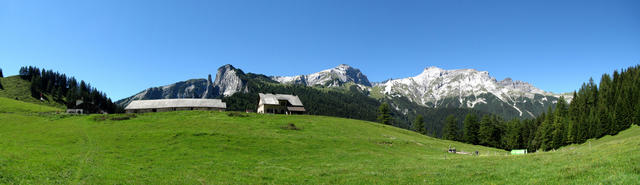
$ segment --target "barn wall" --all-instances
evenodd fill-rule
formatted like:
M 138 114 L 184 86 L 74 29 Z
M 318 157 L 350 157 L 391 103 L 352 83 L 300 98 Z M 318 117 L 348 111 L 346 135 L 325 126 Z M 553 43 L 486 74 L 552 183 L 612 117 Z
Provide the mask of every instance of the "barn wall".
M 160 108 L 156 109 L 156 112 L 160 112 L 177 111 L 198 110 L 207 111 L 222 111 L 226 110 L 224 108 L 204 107 L 181 107 L 177 108 Z M 132 110 L 126 110 L 126 113 L 142 113 L 153 112 L 153 109 L 136 109 Z

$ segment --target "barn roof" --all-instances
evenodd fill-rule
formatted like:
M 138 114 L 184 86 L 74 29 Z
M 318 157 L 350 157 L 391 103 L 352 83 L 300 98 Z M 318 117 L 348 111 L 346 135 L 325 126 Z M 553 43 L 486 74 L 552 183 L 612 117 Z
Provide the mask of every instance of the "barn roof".
M 130 103 L 125 109 L 127 110 L 132 109 L 143 109 L 164 108 L 175 108 L 188 107 L 211 108 L 226 108 L 226 103 L 221 101 L 220 99 L 158 99 L 156 100 L 135 100 Z
M 304 106 L 298 97 L 299 96 L 284 94 L 267 94 L 259 93 L 260 100 L 260 104 L 274 105 L 278 105 L 279 104 L 279 100 L 285 100 L 289 102 L 292 106 Z

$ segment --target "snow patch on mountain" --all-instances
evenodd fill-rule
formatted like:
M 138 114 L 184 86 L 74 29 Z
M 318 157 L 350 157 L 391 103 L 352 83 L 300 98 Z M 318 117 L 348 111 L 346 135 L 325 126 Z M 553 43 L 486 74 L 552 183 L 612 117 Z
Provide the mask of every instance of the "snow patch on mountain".
M 481 103 L 485 104 L 487 103 L 485 98 L 478 98 L 472 101 L 467 101 L 466 103 L 467 107 L 472 108 L 474 108 L 476 104 Z
M 371 87 L 371 83 L 369 82 L 367 78 L 360 70 L 345 64 L 342 64 L 337 67 L 306 75 L 290 76 L 273 76 L 269 78 L 280 83 L 287 84 L 300 84 L 308 86 L 321 85 L 331 87 L 337 87 L 345 83 L 350 82 Z
M 425 106 L 430 106 L 436 108 L 441 106 L 442 100 L 449 98 L 455 98 L 461 105 L 469 108 L 473 108 L 478 104 L 487 104 L 486 99 L 482 98 L 477 98 L 485 95 L 491 95 L 515 109 L 522 116 L 523 112 L 517 103 L 524 103 L 528 101 L 537 101 L 544 105 L 547 100 L 547 96 L 559 97 L 559 95 L 543 91 L 526 82 L 519 81 L 515 81 L 510 78 L 498 81 L 486 71 L 478 71 L 474 69 L 468 69 L 446 70 L 436 67 L 429 67 L 424 69 L 421 73 L 413 77 L 391 80 L 376 85 L 382 88 L 382 93 L 392 97 L 398 97 L 403 96 L 412 101 Z M 536 95 L 544 96 L 541 100 L 535 100 Z

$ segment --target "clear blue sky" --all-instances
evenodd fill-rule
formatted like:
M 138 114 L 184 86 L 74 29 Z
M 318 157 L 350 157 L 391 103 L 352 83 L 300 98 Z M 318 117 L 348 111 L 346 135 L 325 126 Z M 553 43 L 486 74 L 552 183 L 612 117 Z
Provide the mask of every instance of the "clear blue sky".
M 470 0 L 466 1 L 314 0 L 235 0 L 225 1 L 203 0 L 149 0 L 61 1 L 3 0 L 0 4 L 0 66 L 6 75 L 16 75 L 20 66 L 33 65 L 56 70 L 89 82 L 116 100 L 132 95 L 149 87 L 164 85 L 193 78 L 206 78 L 207 74 L 215 74 L 217 67 L 228 63 L 249 72 L 271 75 L 292 75 L 312 73 L 344 63 L 360 69 L 373 81 L 414 76 L 430 65 L 447 69 L 472 68 L 489 72 L 499 80 L 508 77 L 529 82 L 545 91 L 566 92 L 575 90 L 590 77 L 599 78 L 601 74 L 640 63 L 640 0 L 586 0 L 486 1 Z

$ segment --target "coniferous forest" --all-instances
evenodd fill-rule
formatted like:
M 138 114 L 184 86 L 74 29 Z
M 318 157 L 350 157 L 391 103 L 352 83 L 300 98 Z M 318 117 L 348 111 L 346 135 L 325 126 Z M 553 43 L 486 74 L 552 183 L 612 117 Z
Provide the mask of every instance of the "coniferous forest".
M 602 75 L 599 85 L 595 84 L 593 78 L 583 84 L 579 90 L 573 93 L 573 98 L 570 104 L 563 98 L 559 99 L 554 109 L 549 108 L 546 112 L 534 119 L 521 120 L 517 119 L 506 121 L 496 115 L 485 115 L 480 118 L 474 113 L 468 113 L 462 123 L 456 123 L 455 119 L 449 118 L 445 121 L 442 138 L 505 149 L 527 149 L 531 151 L 541 150 L 546 151 L 555 149 L 566 145 L 583 143 L 592 138 L 599 138 L 606 135 L 614 135 L 640 121 L 640 65 L 619 71 L 614 71 L 613 75 L 606 74 Z M 458 129 L 457 125 L 462 125 L 462 129 Z
M 3 78 L 4 77 L 2 71 L 1 67 L 0 69 L 0 78 Z M 4 89 L 1 82 L 0 83 L 0 89 Z
M 21 68 L 18 75 L 23 79 L 31 82 L 31 96 L 38 99 L 47 97 L 42 96 L 43 93 L 51 95 L 54 99 L 53 101 L 59 102 L 65 104 L 67 108 L 74 109 L 84 109 L 86 113 L 98 113 L 102 111 L 110 113 L 122 112 L 122 109 L 112 102 L 110 98 L 107 98 L 106 94 L 99 91 L 84 81 L 79 82 L 73 77 L 68 77 L 64 74 L 31 66 Z

